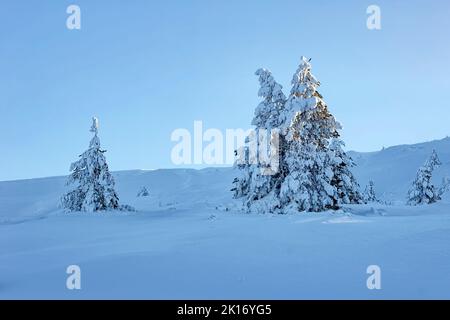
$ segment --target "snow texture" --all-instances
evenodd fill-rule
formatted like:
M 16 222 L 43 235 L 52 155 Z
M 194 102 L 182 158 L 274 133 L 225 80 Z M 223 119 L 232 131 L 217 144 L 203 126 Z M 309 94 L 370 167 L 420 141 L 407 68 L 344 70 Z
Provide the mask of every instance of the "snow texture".
M 369 153 L 351 153 L 357 164 L 357 179 L 365 184 L 373 180 L 381 200 L 390 200 L 392 206 L 378 203 L 347 205 L 341 211 L 279 215 L 242 215 L 239 210 L 240 200 L 233 200 L 228 186 L 235 173 L 231 168 L 195 170 L 185 169 L 113 172 L 118 192 L 124 201 L 136 207 L 137 212 L 66 213 L 59 209 L 57 199 L 64 189 L 65 177 L 60 177 L 0 182 L 0 299 L 28 298 L 91 299 L 95 298 L 154 299 L 314 299 L 450 299 L 450 276 L 448 272 L 450 265 L 450 198 L 447 192 L 442 200 L 431 205 L 405 206 L 405 196 L 418 168 L 435 148 L 443 164 L 434 171 L 433 180 L 437 185 L 450 171 L 450 138 L 427 143 L 387 148 L 382 151 Z M 66 267 L 73 264 L 80 265 L 82 290 L 66 290 Z M 367 290 L 367 267 L 374 264 L 380 266 L 382 290 Z M 151 197 L 135 197 L 142 185 L 153 191 Z

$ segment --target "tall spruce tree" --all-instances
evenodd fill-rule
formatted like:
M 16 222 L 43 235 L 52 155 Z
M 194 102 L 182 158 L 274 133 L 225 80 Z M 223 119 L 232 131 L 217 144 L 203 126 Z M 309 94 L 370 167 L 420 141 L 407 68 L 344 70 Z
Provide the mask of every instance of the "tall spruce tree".
M 259 200 L 267 196 L 273 188 L 274 184 L 279 176 L 279 167 L 271 168 L 268 160 L 270 156 L 275 156 L 279 158 L 278 154 L 274 155 L 262 154 L 264 152 L 270 153 L 269 148 L 265 148 L 276 138 L 272 135 L 279 133 L 277 129 L 280 124 L 280 120 L 279 116 L 282 111 L 286 98 L 282 90 L 282 86 L 275 81 L 270 71 L 266 69 L 258 69 L 255 73 L 258 77 L 260 88 L 257 95 L 263 99 L 256 109 L 252 124 L 256 127 L 246 140 L 246 146 L 241 148 L 237 153 L 237 160 L 235 165 L 239 170 L 239 177 L 234 178 L 232 190 L 235 198 L 244 197 L 244 204 L 248 211 L 265 211 L 267 207 L 263 204 L 258 204 Z
M 288 165 L 287 175 L 283 186 L 281 195 L 285 204 L 303 211 L 322 211 L 328 209 L 338 209 L 342 204 L 362 202 L 359 187 L 350 169 L 354 166 L 354 162 L 342 149 L 343 143 L 339 137 L 340 124 L 328 110 L 327 106 L 318 90 L 320 83 L 312 74 L 310 60 L 302 57 L 300 65 L 293 77 L 291 94 L 286 104 L 286 111 L 283 115 L 285 125 L 288 119 L 293 115 L 293 120 L 285 130 L 289 147 L 286 161 Z M 298 186 L 303 186 L 304 195 L 299 195 Z M 290 203 L 294 199 L 296 204 Z M 297 201 L 300 196 L 301 201 Z
M 438 189 L 433 185 L 432 180 L 432 174 L 435 168 L 442 164 L 441 163 L 435 150 L 433 150 L 431 156 L 426 161 L 423 166 L 418 169 L 415 180 L 413 182 L 408 194 L 407 204 L 412 205 L 430 204 L 440 200 L 440 193 Z
M 88 150 L 81 154 L 79 160 L 71 164 L 70 171 L 72 171 L 67 182 L 67 185 L 73 186 L 72 190 L 62 197 L 62 204 L 65 209 L 72 211 L 96 211 L 114 209 L 119 209 L 119 200 L 115 189 L 115 185 L 113 177 L 109 171 L 104 154 L 107 150 L 102 150 L 100 146 L 100 140 L 98 136 L 98 120 L 94 116 L 92 125 L 90 130 L 94 135 L 90 142 Z
M 282 90 L 282 86 L 275 81 L 271 72 L 266 69 L 258 69 L 255 73 L 258 77 L 260 88 L 257 95 L 263 99 L 256 109 L 254 118 L 252 122 L 256 127 L 252 135 L 249 136 L 251 149 L 250 156 L 250 167 L 251 171 L 249 189 L 245 205 L 250 212 L 263 212 L 272 210 L 272 196 L 268 196 L 279 181 L 280 173 L 278 148 L 270 151 L 269 144 L 279 143 L 279 138 L 280 115 L 283 111 L 286 98 Z M 276 158 L 277 166 L 273 168 L 270 160 Z M 277 154 L 270 154 L 271 151 Z
M 327 147 L 328 142 L 326 137 L 322 135 L 323 131 L 318 116 L 317 110 L 313 109 L 309 109 L 297 113 L 289 129 L 287 137 L 289 144 L 286 160 L 288 168 L 288 173 L 283 182 L 280 192 L 280 197 L 282 202 L 282 206 L 287 208 L 287 211 L 312 211 L 316 212 L 334 208 L 334 203 L 337 198 L 337 190 L 332 184 L 333 173 L 331 160 Z

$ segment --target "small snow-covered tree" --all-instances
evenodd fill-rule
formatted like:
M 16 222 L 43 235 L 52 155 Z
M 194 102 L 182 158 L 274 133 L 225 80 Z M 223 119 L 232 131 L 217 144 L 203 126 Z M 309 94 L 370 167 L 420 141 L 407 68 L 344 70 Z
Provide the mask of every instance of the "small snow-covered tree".
M 363 198 L 366 203 L 374 202 L 378 202 L 378 200 L 375 193 L 374 187 L 374 183 L 371 179 L 365 188 Z
M 427 161 L 418 169 L 415 180 L 413 182 L 408 194 L 407 204 L 411 205 L 430 204 L 440 200 L 439 190 L 436 189 L 432 182 L 432 174 L 435 168 L 442 164 L 441 163 L 435 150 L 433 150 L 431 155 Z
M 69 177 L 67 184 L 73 186 L 72 190 L 62 197 L 62 204 L 65 209 L 72 211 L 94 211 L 114 209 L 119 209 L 119 200 L 115 188 L 115 183 L 113 177 L 109 171 L 104 154 L 106 151 L 101 149 L 100 140 L 98 137 L 98 120 L 94 117 L 90 131 L 95 135 L 90 142 L 88 150 L 80 155 L 80 159 L 73 163 L 70 168 L 72 172 Z
M 137 195 L 137 197 L 146 197 L 150 195 L 148 190 L 144 185 L 139 191 Z
M 439 195 L 442 196 L 447 192 L 450 191 L 450 177 L 444 177 L 442 180 L 441 187 L 439 189 Z

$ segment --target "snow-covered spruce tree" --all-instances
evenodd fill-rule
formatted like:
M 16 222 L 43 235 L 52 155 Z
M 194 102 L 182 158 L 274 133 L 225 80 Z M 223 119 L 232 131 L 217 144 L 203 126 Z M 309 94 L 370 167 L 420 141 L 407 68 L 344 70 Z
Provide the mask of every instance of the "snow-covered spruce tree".
M 251 170 L 250 166 L 248 162 L 248 146 L 243 146 L 236 150 L 235 151 L 235 155 L 236 159 L 234 165 L 235 170 L 239 175 L 233 179 L 231 191 L 233 192 L 233 198 L 237 199 L 248 196 L 251 177 Z
M 244 205 L 247 211 L 254 212 L 262 212 L 271 211 L 266 207 L 271 204 L 266 203 L 268 194 L 273 190 L 275 186 L 280 180 L 279 160 L 275 168 L 269 159 L 280 158 L 278 154 L 271 154 L 272 151 L 278 153 L 279 149 L 271 150 L 269 146 L 274 143 L 280 144 L 280 138 L 278 134 L 278 128 L 280 125 L 280 120 L 279 116 L 283 109 L 286 98 L 282 90 L 282 86 L 275 81 L 270 71 L 266 69 L 258 69 L 255 73 L 258 77 L 260 88 L 257 95 L 263 99 L 257 107 L 255 113 L 252 123 L 255 127 L 252 133 L 247 138 L 245 147 L 241 149 L 238 159 L 241 163 L 236 166 L 240 169 L 240 176 L 235 178 L 233 190 L 235 197 L 244 196 Z M 242 152 L 245 152 L 245 164 L 242 164 Z
M 331 184 L 337 188 L 338 201 L 335 205 L 363 203 L 363 198 L 360 192 L 360 187 L 356 179 L 350 169 L 355 166 L 353 159 L 344 152 L 342 148 L 346 145 L 344 143 L 340 138 L 332 138 L 330 145 L 331 157 L 331 162 L 333 173 L 334 173 Z M 339 128 L 341 128 L 339 124 Z
M 378 200 L 375 193 L 374 187 L 374 183 L 371 179 L 365 188 L 363 196 L 364 202 L 369 203 L 374 202 L 378 202 Z
M 411 205 L 430 204 L 440 200 L 439 190 L 436 189 L 432 182 L 432 176 L 433 170 L 441 164 L 439 159 L 435 150 L 433 150 L 431 155 L 429 159 L 419 169 L 413 182 L 408 194 L 407 204 Z
M 289 98 L 286 102 L 284 110 L 280 115 L 280 121 L 282 128 L 286 134 L 298 112 L 303 112 L 309 110 L 314 109 L 318 103 L 318 99 L 322 99 L 322 97 L 317 90 L 318 86 L 320 86 L 320 82 L 311 74 L 311 67 L 310 60 L 302 56 L 300 64 L 291 81 L 292 86 Z M 321 105 L 324 105 L 323 101 Z
M 256 129 L 262 128 L 267 129 L 278 128 L 280 125 L 280 115 L 283 110 L 286 98 L 282 90 L 282 86 L 275 81 L 270 71 L 266 69 L 260 68 L 255 73 L 258 77 L 260 88 L 257 95 L 263 99 L 263 100 L 256 108 L 254 117 L 252 121 L 252 125 L 256 126 Z
M 315 110 L 311 109 L 297 113 L 288 131 L 287 139 L 289 142 L 289 147 L 286 157 L 286 161 L 289 171 L 282 184 L 280 192 L 280 197 L 281 205 L 285 212 L 312 211 L 317 212 L 335 208 L 333 203 L 337 202 L 337 191 L 336 187 L 332 185 L 333 172 L 330 154 L 326 148 L 327 142 L 325 137 L 321 136 L 320 123 Z
M 359 186 L 350 170 L 354 164 L 352 160 L 342 149 L 343 143 L 340 139 L 338 130 L 342 128 L 329 111 L 323 98 L 317 90 L 320 83 L 311 73 L 310 59 L 302 58 L 300 65 L 293 77 L 291 94 L 285 106 L 285 111 L 281 116 L 289 147 L 285 161 L 288 165 L 287 174 L 281 189 L 280 196 L 283 207 L 287 207 L 291 210 L 304 211 L 320 211 L 339 208 L 341 204 L 354 203 L 360 203 L 362 199 L 359 190 Z M 290 125 L 286 126 L 290 117 L 294 117 Z
M 257 95 L 263 99 L 256 109 L 252 124 L 256 126 L 254 134 L 249 137 L 250 141 L 250 148 L 256 149 L 250 156 L 250 160 L 251 178 L 249 186 L 249 192 L 245 204 L 249 212 L 262 212 L 273 211 L 277 204 L 277 194 L 271 191 L 278 189 L 282 181 L 282 175 L 280 169 L 279 161 L 280 157 L 279 148 L 269 151 L 268 144 L 280 144 L 279 126 L 280 128 L 280 115 L 283 111 L 286 98 L 282 90 L 282 86 L 276 82 L 269 70 L 265 69 L 258 69 L 255 73 L 258 77 L 260 88 Z M 273 168 L 268 157 L 277 158 L 277 166 Z M 279 153 L 269 155 L 270 151 Z
M 73 189 L 63 196 L 62 204 L 65 209 L 72 211 L 94 211 L 114 209 L 119 209 L 119 202 L 117 194 L 114 188 L 115 185 L 114 180 L 108 168 L 104 154 L 106 151 L 101 149 L 100 145 L 100 141 L 98 137 L 98 120 L 94 117 L 90 132 L 93 132 L 94 136 L 90 142 L 89 149 L 80 155 L 80 159 L 73 163 L 70 168 L 72 172 L 66 184 L 73 185 Z

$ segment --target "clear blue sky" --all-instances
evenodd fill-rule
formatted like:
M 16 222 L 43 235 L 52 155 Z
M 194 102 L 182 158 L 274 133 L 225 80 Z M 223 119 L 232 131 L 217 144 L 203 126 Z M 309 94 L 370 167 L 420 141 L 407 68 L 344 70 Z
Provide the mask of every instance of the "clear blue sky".
M 248 128 L 258 101 L 258 84 L 253 72 L 260 67 L 269 68 L 288 94 L 290 81 L 302 54 L 312 58 L 313 72 L 322 83 L 321 91 L 331 111 L 344 124 L 343 137 L 349 150 L 370 151 L 392 145 L 430 140 L 450 135 L 450 5 L 448 1 L 370 1 L 196 0 L 160 1 L 138 0 L 125 1 L 59 0 L 28 1 L 20 0 L 1 0 L 0 9 L 0 180 L 68 174 L 68 167 L 87 146 L 91 135 L 88 131 L 92 114 L 100 118 L 100 137 L 112 170 L 165 168 L 172 167 L 170 134 L 176 127 L 192 129 L 194 120 L 203 120 L 205 126 L 215 128 Z M 382 15 L 382 30 L 372 32 L 366 28 L 366 7 L 371 4 L 380 5 Z M 66 7 L 73 3 L 81 6 L 82 30 L 72 32 L 66 28 Z

